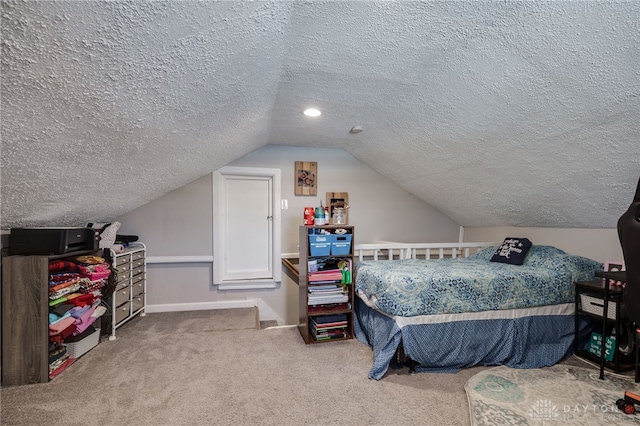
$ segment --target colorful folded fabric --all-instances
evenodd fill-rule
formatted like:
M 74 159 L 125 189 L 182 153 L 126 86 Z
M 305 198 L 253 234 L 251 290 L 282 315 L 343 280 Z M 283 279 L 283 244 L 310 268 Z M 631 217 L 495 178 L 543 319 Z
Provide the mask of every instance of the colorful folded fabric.
M 50 272 L 55 271 L 72 271 L 76 270 L 77 266 L 78 265 L 74 262 L 68 260 L 64 260 L 58 259 L 60 260 L 53 260 L 49 262 L 49 270 Z
M 64 371 L 67 367 L 75 362 L 75 358 L 73 358 L 69 357 L 60 365 L 52 370 L 50 368 L 49 377 L 51 379 L 52 379 L 59 375 L 62 371 Z
M 61 303 L 63 303 L 69 301 L 69 302 L 74 304 L 75 305 L 79 305 L 74 300 L 84 295 L 81 293 L 71 293 L 66 295 L 65 295 L 56 299 L 52 300 L 49 302 L 49 306 L 55 306 Z M 83 303 L 81 304 L 85 304 L 87 303 Z
M 91 265 L 78 265 L 78 268 L 82 277 L 88 278 L 93 281 L 108 278 L 111 274 L 111 270 L 109 264 L 105 262 L 97 264 Z
M 49 340 L 52 342 L 59 343 L 63 343 L 64 339 L 72 335 L 73 331 L 75 331 L 75 326 L 73 323 L 72 325 L 63 330 L 59 333 L 54 335 L 49 335 Z
M 93 309 L 90 309 L 83 313 L 80 317 L 75 320 L 75 324 L 76 328 L 72 335 L 76 335 L 80 334 L 86 330 L 90 325 L 92 325 L 96 318 L 91 316 Z
M 49 298 L 53 300 L 55 300 L 65 295 L 78 291 L 80 288 L 80 284 L 79 282 L 70 286 L 49 294 Z
M 81 284 L 80 291 L 83 293 L 88 293 L 97 291 L 101 289 L 105 285 L 107 281 L 105 279 L 97 280 L 93 281 L 87 278 L 81 278 Z
M 107 279 L 111 274 L 111 270 L 109 270 L 105 271 L 97 272 L 88 277 L 90 280 L 94 281 L 98 281 Z
M 88 274 L 94 272 L 105 271 L 110 270 L 110 267 L 108 263 L 104 262 L 103 263 L 95 264 L 88 264 L 78 265 L 78 269 L 82 275 L 82 273 Z
M 51 364 L 57 360 L 62 357 L 67 353 L 67 347 L 58 343 L 55 343 L 52 349 L 51 347 L 49 351 L 49 356 L 48 360 L 49 364 Z
M 69 354 L 65 353 L 63 356 L 59 357 L 55 360 L 50 363 L 49 364 L 49 371 L 50 373 L 56 369 L 61 365 L 68 359 L 70 358 Z
M 99 256 L 89 255 L 84 255 L 80 256 L 77 256 L 71 259 L 77 263 L 84 264 L 94 264 L 92 265 L 98 264 L 105 263 L 105 259 Z
M 67 297 L 66 295 L 53 300 L 50 300 L 49 302 L 49 306 L 52 307 L 53 307 L 59 304 L 63 303 L 67 301 Z
M 52 308 L 52 312 L 56 313 L 58 316 L 62 316 L 68 311 L 75 306 L 76 305 L 74 305 L 70 303 L 61 303 L 63 304 L 59 304 Z
M 49 325 L 53 325 L 62 320 L 70 316 L 71 316 L 71 312 L 67 311 L 61 316 L 57 314 L 54 312 L 49 313 Z
M 72 280 L 60 283 L 49 287 L 49 291 L 52 293 L 53 292 L 59 291 L 63 289 L 75 285 L 73 284 L 78 284 L 81 278 L 77 278 Z
M 49 335 L 55 335 L 60 333 L 64 330 L 71 326 L 74 326 L 75 324 L 76 319 L 71 316 L 69 316 L 59 321 L 54 324 L 50 324 L 49 327 Z
M 85 306 L 75 306 L 71 309 L 69 310 L 69 314 L 73 317 L 77 319 L 79 318 L 85 313 L 90 310 L 92 312 L 93 312 L 93 308 L 90 304 Z
M 75 297 L 69 300 L 69 302 L 77 306 L 79 306 L 92 305 L 96 299 L 96 295 L 93 293 L 88 293 L 86 294 L 79 294 Z
M 51 273 L 49 276 L 49 286 L 53 286 L 63 282 L 69 281 L 80 277 L 79 273 L 75 272 L 66 272 L 62 273 Z

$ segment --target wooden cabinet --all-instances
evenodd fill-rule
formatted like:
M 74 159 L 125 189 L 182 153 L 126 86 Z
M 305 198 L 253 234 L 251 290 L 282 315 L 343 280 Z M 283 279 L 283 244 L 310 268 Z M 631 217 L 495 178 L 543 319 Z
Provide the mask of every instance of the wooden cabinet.
M 115 277 L 116 287 L 110 299 L 109 304 L 112 313 L 111 318 L 111 333 L 109 340 L 116 340 L 116 330 L 137 315 L 145 316 L 146 296 L 146 246 L 142 243 L 135 243 L 120 253 L 116 253 L 110 249 L 110 258 L 113 270 L 115 271 Z
M 299 231 L 299 264 L 298 268 L 299 302 L 299 321 L 298 328 L 305 343 L 316 343 L 353 338 L 353 311 L 354 301 L 353 268 L 354 226 L 336 225 L 334 226 L 300 226 Z
M 2 259 L 2 385 L 17 385 L 48 382 L 49 376 L 49 261 L 87 254 L 96 254 L 100 255 L 100 251 L 81 251 L 62 255 L 23 255 L 7 256 Z

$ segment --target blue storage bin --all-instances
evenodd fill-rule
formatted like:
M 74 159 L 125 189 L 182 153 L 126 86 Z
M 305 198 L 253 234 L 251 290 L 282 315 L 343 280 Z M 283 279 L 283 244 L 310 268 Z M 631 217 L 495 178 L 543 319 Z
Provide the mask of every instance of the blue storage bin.
M 326 256 L 330 255 L 332 244 L 330 243 L 310 243 L 310 255 L 313 256 Z
M 332 241 L 334 236 L 330 234 L 313 234 L 309 236 L 310 256 L 329 256 L 331 252 Z
M 334 235 L 334 236 L 331 246 L 331 255 L 349 255 L 351 246 L 352 238 L 352 234 L 346 234 L 342 235 Z
M 331 244 L 334 238 L 334 235 L 330 234 L 310 234 L 309 237 L 309 242 L 310 244 L 319 243 L 327 243 Z

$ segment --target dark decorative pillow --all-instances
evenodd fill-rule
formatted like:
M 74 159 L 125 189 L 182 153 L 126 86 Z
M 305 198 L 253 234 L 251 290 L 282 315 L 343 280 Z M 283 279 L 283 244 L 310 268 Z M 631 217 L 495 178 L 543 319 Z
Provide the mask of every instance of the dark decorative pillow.
M 494 262 L 498 262 L 516 265 L 522 265 L 527 254 L 532 245 L 531 241 L 526 238 L 515 238 L 507 237 L 495 252 L 490 261 Z

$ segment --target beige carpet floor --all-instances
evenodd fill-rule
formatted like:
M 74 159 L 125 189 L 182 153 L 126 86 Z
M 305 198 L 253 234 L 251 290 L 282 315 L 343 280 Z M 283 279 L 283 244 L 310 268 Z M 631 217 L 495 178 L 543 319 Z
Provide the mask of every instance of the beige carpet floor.
M 489 371 L 488 367 L 474 367 L 455 374 L 437 373 L 410 374 L 406 368 L 389 371 L 381 381 L 366 378 L 372 363 L 372 349 L 356 340 L 304 345 L 296 327 L 259 329 L 257 309 L 230 309 L 225 310 L 162 313 L 134 319 L 119 329 L 115 342 L 105 339 L 50 383 L 0 388 L 0 425 L 332 425 L 471 425 L 465 385 L 475 374 Z M 562 363 L 594 369 L 574 356 Z
M 487 369 L 477 374 L 464 385 L 469 398 L 472 424 L 477 426 L 494 425 L 525 425 L 546 424 L 595 426 L 604 425 L 640 425 L 640 415 L 628 415 L 619 410 L 616 404 L 617 400 L 623 398 L 625 390 L 640 394 L 640 386 L 634 382 L 632 377 L 616 375 L 607 373 L 604 380 L 599 379 L 599 370 L 564 364 L 560 364 L 549 367 L 537 369 L 513 369 L 503 366 Z
M 1 425 L 351 425 L 469 425 L 470 421 L 464 383 L 484 367 L 471 368 L 455 374 L 421 373 L 410 376 L 407 369 L 392 370 L 380 381 L 369 380 L 367 375 L 372 363 L 372 349 L 356 340 L 305 345 L 295 327 L 258 329 L 256 311 L 223 310 L 152 314 L 133 320 L 118 330 L 118 340 L 102 342 L 49 383 L 1 388 Z

